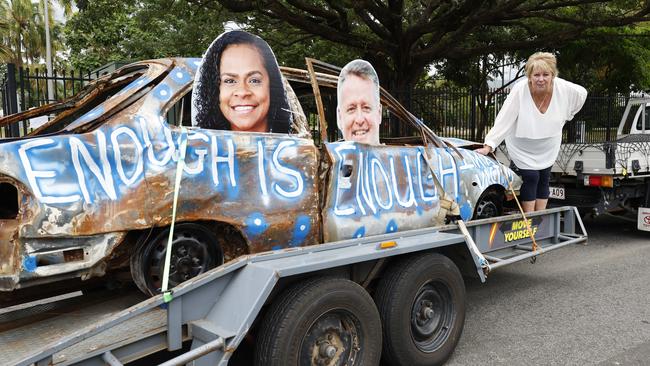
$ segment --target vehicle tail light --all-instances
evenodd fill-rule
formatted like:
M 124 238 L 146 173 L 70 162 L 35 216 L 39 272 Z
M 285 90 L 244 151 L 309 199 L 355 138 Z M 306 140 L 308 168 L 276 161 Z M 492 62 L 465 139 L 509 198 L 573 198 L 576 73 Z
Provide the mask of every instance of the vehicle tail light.
M 584 178 L 584 182 L 583 182 L 585 186 L 603 187 L 607 187 L 612 188 L 613 186 L 613 178 L 614 177 L 610 176 L 585 175 Z

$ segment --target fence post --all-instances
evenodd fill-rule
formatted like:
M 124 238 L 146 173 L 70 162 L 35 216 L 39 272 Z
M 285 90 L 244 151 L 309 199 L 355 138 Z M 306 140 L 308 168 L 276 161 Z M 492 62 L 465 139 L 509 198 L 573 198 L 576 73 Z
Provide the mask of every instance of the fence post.
M 471 97 L 470 121 L 471 123 L 470 129 L 471 133 L 471 141 L 476 141 L 476 119 L 477 115 L 476 111 L 477 107 L 477 93 L 474 85 L 472 85 L 470 89 Z
M 610 141 L 611 135 L 611 128 L 612 120 L 611 122 L 612 114 L 612 105 L 613 99 L 611 91 L 608 91 L 607 98 L 608 98 L 607 117 L 607 118 L 606 141 Z
M 14 114 L 18 112 L 17 95 L 16 70 L 16 65 L 10 62 L 7 66 L 7 82 L 6 86 L 7 98 L 7 103 L 5 113 L 5 115 L 9 115 Z M 18 137 L 20 133 L 18 123 L 14 123 L 9 126 L 9 133 L 11 137 Z

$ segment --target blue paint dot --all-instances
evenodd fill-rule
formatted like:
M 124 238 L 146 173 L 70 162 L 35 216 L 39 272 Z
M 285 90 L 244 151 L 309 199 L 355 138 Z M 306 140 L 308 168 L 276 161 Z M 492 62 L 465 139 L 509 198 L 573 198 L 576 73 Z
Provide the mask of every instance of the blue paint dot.
M 354 238 L 360 238 L 365 236 L 365 226 L 364 228 L 363 226 L 356 230 L 356 231 L 353 235 Z
M 160 85 L 156 87 L 154 91 L 154 96 L 158 99 L 165 101 L 163 100 L 168 100 L 171 96 L 171 88 L 166 84 L 160 84 Z
M 472 209 L 469 203 L 467 202 L 465 202 L 460 208 L 460 214 L 463 220 L 468 220 L 471 218 L 472 214 Z
M 272 250 L 281 250 L 282 248 L 280 245 L 276 245 L 272 247 Z
M 386 233 L 392 233 L 397 231 L 398 227 L 398 226 L 394 219 L 391 219 L 388 224 L 386 228 Z
M 26 256 L 23 261 L 23 265 L 24 269 L 28 272 L 34 272 L 37 266 L 36 262 L 36 258 L 31 256 Z
M 245 221 L 247 226 L 246 231 L 250 236 L 256 236 L 264 232 L 269 226 L 264 217 L 261 213 L 252 213 Z
M 310 231 L 311 226 L 311 222 L 309 217 L 305 215 L 302 215 L 297 218 L 293 233 L 293 237 L 290 244 L 291 247 L 299 246 L 304 240 Z
M 421 206 L 417 206 L 416 209 L 417 214 L 420 216 L 422 216 L 424 212 L 423 208 Z
M 172 70 L 170 74 L 172 79 L 173 80 L 177 83 L 182 84 L 188 82 L 190 79 L 190 75 L 182 69 L 180 68 L 176 68 Z

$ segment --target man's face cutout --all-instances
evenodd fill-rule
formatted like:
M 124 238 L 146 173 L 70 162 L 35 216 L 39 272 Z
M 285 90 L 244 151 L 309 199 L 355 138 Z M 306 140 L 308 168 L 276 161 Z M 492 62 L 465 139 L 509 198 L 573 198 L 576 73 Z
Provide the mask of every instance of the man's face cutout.
M 376 87 L 372 81 L 353 74 L 349 74 L 343 83 L 341 88 L 339 106 L 337 111 L 338 115 L 338 123 L 341 130 L 346 141 L 352 141 L 374 145 L 379 145 L 379 129 L 382 114 L 381 105 L 376 98 L 375 91 Z

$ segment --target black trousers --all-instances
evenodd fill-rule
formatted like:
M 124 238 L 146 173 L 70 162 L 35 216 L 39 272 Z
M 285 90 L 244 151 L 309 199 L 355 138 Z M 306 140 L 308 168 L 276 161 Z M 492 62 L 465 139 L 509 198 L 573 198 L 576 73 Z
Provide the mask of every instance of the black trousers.
M 523 181 L 520 191 L 520 201 L 533 201 L 536 199 L 548 199 L 549 195 L 549 184 L 550 174 L 552 166 L 541 170 L 520 169 L 511 161 L 510 168 L 521 177 Z

